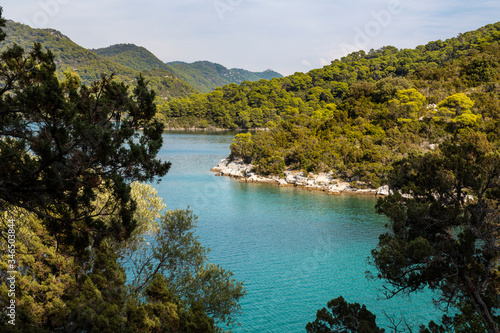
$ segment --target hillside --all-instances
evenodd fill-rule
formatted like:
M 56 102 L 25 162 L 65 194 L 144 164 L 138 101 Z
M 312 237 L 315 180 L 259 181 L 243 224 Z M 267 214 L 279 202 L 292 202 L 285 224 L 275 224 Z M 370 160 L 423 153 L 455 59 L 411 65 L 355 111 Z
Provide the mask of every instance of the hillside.
M 5 49 L 8 45 L 17 44 L 26 50 L 30 50 L 35 42 L 41 43 L 44 48 L 51 50 L 55 56 L 55 60 L 59 73 L 68 70 L 78 72 L 83 82 L 87 83 L 100 78 L 101 73 L 107 73 L 112 72 L 116 73 L 118 77 L 125 80 L 134 75 L 134 71 L 129 68 L 125 67 L 102 58 L 90 51 L 76 44 L 60 32 L 53 29 L 34 29 L 26 25 L 7 20 L 7 25 L 4 30 L 7 35 L 6 40 L 0 44 L 1 49 Z
M 218 88 L 212 93 L 174 100 L 161 106 L 170 126 L 213 126 L 229 128 L 251 128 L 268 127 L 271 131 L 235 137 L 231 157 L 253 164 L 259 174 L 282 174 L 284 170 L 301 170 L 307 172 L 332 172 L 342 178 L 360 181 L 359 185 L 375 187 L 388 181 L 386 176 L 392 162 L 414 150 L 432 150 L 445 139 L 467 131 L 482 132 L 496 147 L 500 145 L 500 22 L 443 41 L 439 40 L 411 49 L 400 49 L 390 46 L 375 50 L 355 52 L 322 68 L 269 81 L 245 82 L 239 85 L 233 84 Z
M 271 70 L 267 70 L 263 72 L 252 72 L 242 69 L 228 69 L 222 65 L 206 61 L 199 61 L 194 63 L 176 62 L 171 62 L 167 63 L 168 67 L 177 75 L 196 88 L 200 91 L 205 93 L 213 90 L 218 87 L 233 83 L 239 84 L 245 81 L 255 82 L 262 79 L 269 80 L 273 78 L 280 78 L 282 75 Z
M 215 88 L 232 83 L 241 83 L 245 81 L 258 81 L 262 79 L 268 80 L 278 77 L 282 77 L 282 75 L 271 70 L 267 70 L 263 72 L 252 72 L 242 69 L 228 69 L 222 65 L 206 61 L 200 61 L 192 63 L 188 63 L 179 61 L 175 62 L 164 63 L 152 53 L 143 47 L 137 46 L 133 44 L 117 44 L 105 48 L 93 49 L 93 52 L 106 59 L 138 71 L 158 69 L 168 70 L 188 83 L 202 93 L 206 93 L 214 90 Z
M 150 83 L 150 88 L 154 89 L 158 96 L 167 100 L 172 98 L 186 96 L 196 91 L 174 74 L 166 69 L 158 70 L 154 70 L 154 67 L 148 68 L 139 68 L 120 63 L 100 56 L 94 52 L 78 45 L 60 32 L 53 29 L 34 29 L 26 25 L 7 20 L 7 25 L 5 29 L 7 36 L 6 40 L 0 43 L 0 50 L 6 49 L 6 47 L 15 43 L 27 50 L 31 49 L 35 42 L 41 43 L 45 49 L 51 50 L 55 57 L 58 77 L 62 78 L 63 72 L 69 70 L 77 73 L 82 79 L 83 83 L 88 84 L 100 78 L 102 74 L 115 74 L 117 78 L 129 84 L 133 83 L 142 71 Z
M 91 50 L 103 58 L 128 67 L 138 71 L 145 71 L 159 69 L 169 70 L 168 66 L 164 63 L 148 50 L 146 48 L 132 44 L 117 44 L 105 48 L 93 49 Z

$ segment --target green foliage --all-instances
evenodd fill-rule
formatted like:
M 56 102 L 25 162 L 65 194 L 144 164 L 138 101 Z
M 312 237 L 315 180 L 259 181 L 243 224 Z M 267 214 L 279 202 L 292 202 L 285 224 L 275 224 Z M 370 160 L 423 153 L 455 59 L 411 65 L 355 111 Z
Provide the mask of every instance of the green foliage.
M 366 309 L 365 305 L 361 305 L 358 303 L 347 303 L 344 298 L 341 296 L 328 302 L 328 309 L 324 308 L 317 311 L 316 320 L 307 324 L 306 329 L 307 333 L 327 333 L 331 332 L 354 333 L 382 333 L 386 330 L 379 328 L 376 324 L 376 316 Z
M 149 71 L 156 69 L 163 69 L 168 70 L 167 66 L 153 54 L 145 48 L 131 44 L 118 44 L 103 48 L 90 50 L 105 59 L 107 59 L 139 72 Z
M 126 183 L 134 180 L 151 181 L 154 177 L 164 175 L 171 165 L 155 158 L 161 146 L 163 125 L 153 119 L 156 109 L 153 103 L 154 93 L 148 90 L 144 79 L 140 78 L 131 95 L 126 84 L 116 82 L 111 78 L 104 77 L 90 86 L 79 85 L 79 79 L 67 73 L 65 82 L 60 83 L 55 76 L 55 67 L 52 54 L 43 52 L 40 44 L 36 44 L 28 56 L 18 47 L 10 49 L 2 54 L 0 79 L 3 83 L 3 88 L 0 92 L 0 137 L 0 166 L 3 182 L 0 191 L 0 207 L 4 207 L 6 203 L 24 208 L 44 217 L 46 226 L 51 234 L 59 234 L 61 246 L 74 246 L 74 251 L 81 251 L 111 232 L 117 240 L 127 238 L 135 227 L 135 221 L 131 218 L 134 206 L 130 199 L 130 188 Z M 106 204 L 99 215 L 92 215 L 92 204 L 98 193 L 106 192 L 117 205 Z M 103 216 L 109 216 L 119 210 L 117 218 L 104 221 Z
M 464 113 L 453 118 L 453 122 L 457 124 L 461 127 L 473 127 L 479 125 L 479 120 L 480 120 L 482 116 L 480 115 L 474 114 L 470 112 L 464 112 Z
M 281 77 L 281 75 L 271 70 L 267 70 L 263 72 L 252 72 L 241 69 L 228 69 L 221 65 L 205 61 L 200 61 L 189 64 L 182 62 L 176 62 L 164 63 L 146 49 L 132 44 L 119 44 L 104 48 L 91 50 L 105 59 L 132 69 L 139 72 L 151 73 L 151 81 L 162 78 L 163 82 L 169 82 L 171 87 L 174 83 L 177 89 L 181 88 L 181 83 L 186 82 L 197 91 L 205 93 L 215 90 L 215 88 L 232 83 L 241 83 L 245 81 L 258 81 L 262 79 L 271 79 L 275 77 Z M 186 90 L 182 96 L 186 96 L 194 92 L 194 90 Z M 153 86 L 161 95 L 164 90 L 159 89 L 153 82 Z M 178 77 L 182 80 L 180 83 Z
M 399 90 L 396 93 L 396 98 L 388 102 L 393 105 L 400 110 L 399 111 L 401 117 L 402 118 L 398 117 L 398 121 L 414 121 L 424 114 L 422 111 L 426 100 L 424 96 L 419 92 L 416 89 L 412 88 L 413 89 Z
M 214 90 L 219 87 L 233 83 L 239 84 L 246 81 L 252 82 L 262 80 L 262 79 L 269 80 L 273 78 L 281 78 L 282 75 L 271 70 L 267 70 L 263 72 L 252 72 L 242 69 L 228 69 L 222 65 L 205 61 L 198 61 L 193 63 L 177 62 L 170 62 L 166 64 L 168 69 L 184 80 L 199 91 L 203 93 L 207 93 Z
M 463 132 L 451 140 L 446 140 L 435 153 L 413 153 L 407 158 L 396 163 L 391 183 L 395 194 L 378 200 L 377 210 L 391 219 L 391 232 L 381 236 L 378 247 L 372 252 L 379 275 L 391 286 L 387 290 L 388 294 L 405 293 L 409 294 L 426 287 L 441 292 L 442 302 L 457 306 L 460 311 L 454 319 L 453 323 L 458 331 L 468 331 L 468 327 L 484 327 L 489 332 L 498 332 L 498 318 L 496 314 L 500 305 L 500 277 L 498 270 L 500 251 L 498 244 L 498 206 L 500 190 L 500 153 L 497 146 L 492 145 L 483 133 Z
M 246 293 L 241 282 L 236 282 L 232 277 L 232 273 L 216 265 L 206 263 L 208 250 L 201 245 L 194 233 L 197 218 L 188 210 L 174 210 L 166 212 L 161 221 L 157 231 L 153 233 L 151 241 L 152 247 L 144 247 L 133 254 L 133 280 L 131 284 L 135 292 L 140 295 L 148 284 L 159 274 L 163 277 L 168 290 L 179 297 L 179 301 L 182 307 L 188 308 L 190 304 L 202 305 L 205 312 L 222 323 L 233 324 L 234 316 L 241 310 L 238 301 Z
M 270 131 L 256 133 L 249 144 L 240 143 L 241 138 L 235 138 L 231 158 L 243 157 L 246 163 L 252 163 L 259 174 L 279 174 L 288 169 L 309 172 L 333 171 L 338 177 L 348 180 L 358 179 L 374 188 L 387 182 L 387 175 L 393 161 L 405 157 L 412 150 L 426 151 L 462 131 L 479 131 L 496 140 L 500 139 L 498 109 L 500 105 L 499 89 L 500 22 L 444 41 L 437 41 L 412 49 L 399 50 L 393 47 L 386 47 L 368 52 L 356 52 L 319 69 L 270 80 L 227 85 L 208 94 L 196 95 L 167 102 L 159 107 L 169 126 L 198 126 L 203 119 L 205 126 L 248 129 L 268 126 Z
M 251 133 L 249 132 L 247 133 L 237 134 L 234 138 L 232 143 L 230 147 L 231 152 L 230 159 L 233 160 L 237 158 L 241 158 L 245 162 L 250 162 L 251 160 L 253 148 L 253 142 L 251 138 Z
M 458 93 L 448 97 L 437 105 L 439 109 L 440 108 L 444 108 L 449 112 L 451 112 L 457 115 L 470 111 L 474 103 L 468 96 L 463 93 Z
M 215 332 L 215 316 L 220 322 L 232 323 L 239 310 L 235 300 L 244 293 L 241 283 L 233 281 L 231 272 L 210 264 L 201 268 L 188 283 L 188 287 L 181 293 L 175 293 L 173 285 L 168 277 L 157 272 L 138 290 L 134 284 L 127 283 L 121 257 L 116 251 L 116 246 L 111 246 L 105 241 L 93 249 L 90 261 L 81 261 L 76 257 L 58 252 L 56 237 L 49 236 L 40 219 L 34 214 L 12 206 L 0 218 L 2 229 L 6 227 L 9 219 L 14 219 L 16 224 L 16 259 L 17 263 L 16 286 L 16 330 L 8 330 L 13 327 L 6 322 L 10 319 L 3 312 L 0 326 L 2 331 L 35 332 L 49 332 L 61 330 L 76 331 L 83 329 L 88 332 L 157 332 Z M 1 270 L 0 303 L 10 302 L 11 297 L 5 281 L 8 276 L 9 251 L 2 250 Z M 170 254 L 169 260 L 176 261 L 181 266 L 186 264 L 191 253 L 183 248 L 178 252 Z M 141 206 L 157 199 L 153 196 L 139 201 Z M 0 238 L 1 249 L 7 249 L 7 240 Z M 142 248 L 151 248 L 144 241 Z M 158 229 L 153 235 L 162 231 Z
M 464 93 L 466 88 L 473 87 L 480 90 L 493 88 L 498 79 L 498 56 L 500 51 L 498 36 L 500 24 L 496 23 L 445 41 L 436 41 L 412 50 L 408 49 L 399 50 L 393 47 L 386 47 L 379 50 L 371 50 L 367 55 L 363 52 L 355 53 L 333 62 L 325 67 L 305 73 L 297 73 L 283 78 L 266 81 L 246 82 L 223 89 L 226 94 L 212 102 L 209 94 L 207 99 L 212 103 L 219 104 L 227 110 L 231 118 L 228 123 L 236 125 L 241 128 L 250 128 L 259 127 L 260 123 L 253 124 L 245 119 L 245 114 L 249 114 L 254 109 L 268 110 L 270 118 L 286 120 L 299 114 L 318 117 L 327 104 L 333 103 L 343 111 L 348 111 L 351 117 L 361 116 L 365 118 L 373 114 L 374 108 L 380 109 L 380 104 L 390 107 L 395 101 L 393 120 L 400 118 L 404 121 L 417 119 L 426 114 L 426 103 L 436 103 L 451 95 L 458 93 Z M 170 112 L 172 108 L 168 104 L 164 106 L 166 116 L 179 122 L 180 118 L 191 117 L 191 113 L 208 106 L 198 98 L 185 101 L 181 114 Z M 204 116 L 209 123 L 214 121 L 212 115 L 207 111 Z
M 380 127 L 367 123 L 360 119 L 357 125 L 352 125 L 348 122 L 337 122 L 333 116 L 322 119 L 306 118 L 289 120 L 276 125 L 272 130 L 263 132 L 259 131 L 252 135 L 248 134 L 237 134 L 231 146 L 231 158 L 242 158 L 247 163 L 255 164 L 255 172 L 265 175 L 271 174 L 280 175 L 287 168 L 302 170 L 306 172 L 322 172 L 335 171 L 339 176 L 347 178 L 358 177 L 374 186 L 379 186 L 387 170 L 387 162 L 395 158 L 391 147 L 386 146 L 380 147 L 380 143 L 386 140 L 386 132 Z M 333 123 L 338 127 L 332 128 Z

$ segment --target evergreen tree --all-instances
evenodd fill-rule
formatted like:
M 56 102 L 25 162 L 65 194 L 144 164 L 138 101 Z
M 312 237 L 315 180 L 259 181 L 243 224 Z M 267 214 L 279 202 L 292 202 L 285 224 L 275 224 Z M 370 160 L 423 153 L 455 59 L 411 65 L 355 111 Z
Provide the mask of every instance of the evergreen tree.
M 50 233 L 57 236 L 60 246 L 69 246 L 78 252 L 105 238 L 126 239 L 136 227 L 132 217 L 135 205 L 130 201 L 130 181 L 150 181 L 167 173 L 170 163 L 157 160 L 156 155 L 161 147 L 163 125 L 153 118 L 155 114 L 154 93 L 148 90 L 144 79 L 140 78 L 131 96 L 125 84 L 115 82 L 112 77 L 103 77 L 88 87 L 80 84 L 79 78 L 67 73 L 65 81 L 60 84 L 55 75 L 55 66 L 51 52 L 43 52 L 41 44 L 36 44 L 31 52 L 26 56 L 22 48 L 15 46 L 0 54 L 0 75 L 0 209 L 5 210 L 8 205 L 25 208 L 41 217 Z M 93 214 L 92 203 L 98 193 L 106 192 L 113 200 L 98 214 Z M 104 221 L 103 217 L 112 215 L 116 211 L 120 211 L 115 219 Z
M 500 304 L 500 275 L 498 271 L 500 259 L 499 233 L 500 199 L 500 152 L 489 142 L 484 134 L 471 132 L 456 135 L 456 139 L 445 141 L 438 151 L 425 154 L 413 153 L 407 158 L 395 164 L 395 171 L 392 177 L 392 189 L 395 193 L 378 201 L 377 210 L 391 219 L 391 232 L 381 236 L 378 247 L 372 251 L 379 276 L 390 284 L 387 290 L 388 296 L 401 293 L 410 294 L 426 287 L 441 293 L 440 302 L 454 306 L 462 310 L 462 318 L 474 319 L 474 315 L 465 316 L 467 307 L 473 310 L 487 332 L 499 332 L 497 315 Z

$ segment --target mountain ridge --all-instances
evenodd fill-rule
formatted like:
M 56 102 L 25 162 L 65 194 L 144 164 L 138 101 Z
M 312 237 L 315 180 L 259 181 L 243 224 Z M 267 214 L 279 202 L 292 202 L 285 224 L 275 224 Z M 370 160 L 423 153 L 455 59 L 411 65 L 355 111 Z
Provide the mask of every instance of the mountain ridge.
M 6 39 L 0 45 L 0 50 L 5 49 L 11 45 L 16 44 L 28 51 L 33 48 L 34 43 L 41 43 L 43 48 L 49 50 L 53 53 L 57 69 L 56 73 L 59 79 L 63 79 L 65 71 L 70 71 L 79 75 L 84 84 L 89 84 L 94 81 L 100 79 L 103 74 L 108 75 L 114 74 L 115 78 L 130 85 L 134 84 L 141 72 L 129 67 L 102 57 L 94 52 L 79 45 L 74 42 L 60 31 L 53 29 L 36 29 L 20 23 L 15 22 L 8 19 L 4 30 L 7 35 Z M 158 71 L 152 70 L 142 73 L 150 83 L 150 87 L 157 93 L 158 97 L 164 100 L 169 100 L 174 98 L 187 96 L 198 91 L 171 72 L 166 70 Z
M 150 83 L 150 88 L 156 91 L 158 97 L 164 100 L 169 100 L 180 97 L 185 97 L 198 92 L 209 92 L 220 86 L 232 83 L 240 83 L 244 81 L 255 81 L 282 76 L 278 73 L 273 71 L 267 71 L 256 73 L 241 69 L 228 69 L 222 65 L 203 61 L 191 64 L 180 62 L 187 65 L 173 65 L 165 63 L 144 47 L 129 43 L 116 44 L 108 47 L 96 49 L 88 49 L 74 42 L 62 32 L 52 28 L 38 29 L 9 19 L 4 30 L 8 36 L 0 45 L 0 51 L 11 45 L 16 44 L 28 51 L 32 49 L 35 42 L 41 43 L 44 49 L 50 50 L 54 55 L 54 60 L 57 66 L 57 76 L 62 79 L 65 71 L 70 71 L 78 74 L 85 85 L 101 78 L 102 74 L 110 75 L 114 74 L 117 79 L 131 86 L 142 73 Z
M 164 63 L 151 52 L 145 48 L 131 43 L 121 43 L 98 49 L 91 50 L 104 58 L 137 70 L 165 69 L 171 72 L 185 81 L 202 93 L 206 93 L 212 91 L 218 87 L 233 83 L 241 83 L 245 81 L 257 81 L 263 79 L 270 80 L 268 79 L 284 77 L 281 74 L 269 69 L 262 72 L 253 72 L 239 68 L 233 68 L 229 69 L 223 65 L 205 60 L 201 60 L 190 63 L 183 61 L 174 61 Z

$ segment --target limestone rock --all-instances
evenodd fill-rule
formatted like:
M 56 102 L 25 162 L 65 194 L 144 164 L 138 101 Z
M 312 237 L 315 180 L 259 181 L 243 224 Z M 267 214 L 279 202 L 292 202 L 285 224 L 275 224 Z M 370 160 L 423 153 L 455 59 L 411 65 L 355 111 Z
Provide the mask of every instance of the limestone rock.
M 376 195 L 386 196 L 390 194 L 391 191 L 390 190 L 388 185 L 385 185 L 378 188 L 377 189 L 375 193 L 376 193 Z
M 278 185 L 281 186 L 287 186 L 288 184 L 286 180 L 282 179 L 278 179 L 277 182 L 278 180 Z

